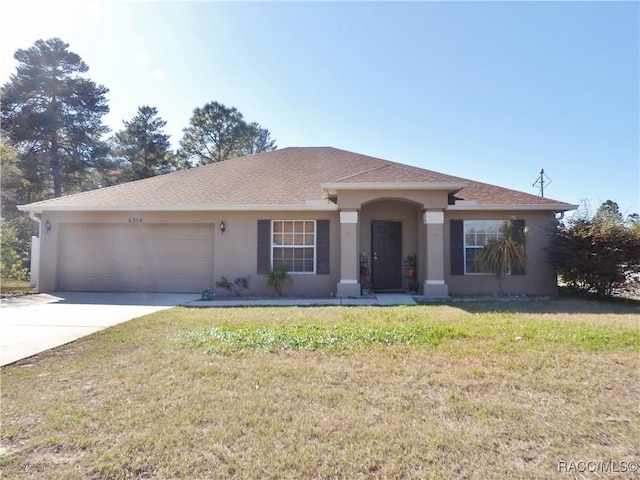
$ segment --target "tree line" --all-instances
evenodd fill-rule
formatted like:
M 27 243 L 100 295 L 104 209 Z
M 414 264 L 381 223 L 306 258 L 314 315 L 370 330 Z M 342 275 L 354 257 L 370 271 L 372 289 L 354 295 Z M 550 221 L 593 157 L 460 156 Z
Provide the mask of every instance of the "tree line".
M 57 37 L 46 40 L 37 40 L 30 48 L 17 50 L 14 55 L 18 64 L 15 72 L 1 88 L 0 146 L 2 175 L 2 276 L 25 277 L 30 236 L 35 234 L 35 224 L 16 211 L 18 205 L 150 177 L 174 171 L 223 161 L 230 158 L 274 150 L 277 146 L 269 131 L 256 122 L 248 122 L 238 110 L 215 101 L 195 109 L 176 151 L 171 150 L 170 136 L 163 132 L 166 124 L 155 107 L 147 105 L 139 106 L 134 117 L 123 123 L 123 128 L 112 135 L 102 119 L 109 111 L 107 96 L 109 89 L 85 77 L 89 68 L 79 55 L 69 50 L 69 45 Z
M 26 278 L 31 236 L 37 234 L 35 223 L 17 211 L 17 205 L 154 176 L 186 168 L 220 162 L 230 158 L 277 149 L 269 130 L 254 122 L 247 122 L 238 110 L 214 101 L 195 109 L 176 151 L 171 150 L 170 138 L 163 130 L 166 124 L 154 106 L 142 105 L 132 119 L 125 121 L 122 129 L 109 137 L 103 118 L 109 111 L 106 88 L 85 77 L 89 66 L 60 39 L 37 40 L 30 48 L 17 50 L 13 57 L 19 62 L 16 71 L 1 89 L 0 143 L 2 207 L 0 277 Z M 582 211 L 558 225 L 548 259 L 569 286 L 602 295 L 610 295 L 640 273 L 640 219 L 636 213 L 624 220 L 615 202 L 606 201 L 593 216 Z

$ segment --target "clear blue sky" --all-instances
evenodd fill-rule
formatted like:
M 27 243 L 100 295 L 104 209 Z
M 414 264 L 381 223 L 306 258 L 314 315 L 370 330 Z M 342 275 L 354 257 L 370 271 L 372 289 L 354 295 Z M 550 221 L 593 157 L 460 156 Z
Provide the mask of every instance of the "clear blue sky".
M 607 198 L 618 202 L 624 214 L 640 212 L 639 2 L 470 2 L 348 3 L 86 2 L 64 3 L 9 0 L 1 3 L 1 83 L 15 70 L 13 51 L 31 46 L 36 39 L 59 36 L 90 65 L 89 78 L 108 87 L 111 112 L 105 122 L 115 131 L 134 115 L 138 105 L 156 106 L 176 147 L 194 109 L 214 100 L 239 109 L 248 121 L 256 121 L 270 130 L 278 146 L 332 146 L 532 193 L 541 167 L 553 180 L 545 193 L 549 197 L 575 204 L 586 198 L 594 211 Z

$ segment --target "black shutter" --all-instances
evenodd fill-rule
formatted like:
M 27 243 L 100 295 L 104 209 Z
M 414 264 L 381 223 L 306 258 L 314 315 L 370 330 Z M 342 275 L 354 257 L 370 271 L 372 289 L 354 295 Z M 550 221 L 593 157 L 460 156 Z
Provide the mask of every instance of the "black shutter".
M 513 224 L 512 239 L 518 242 L 524 241 L 525 229 L 525 219 L 513 219 Z M 514 267 L 511 271 L 511 275 L 525 275 L 526 271 L 525 267 L 518 268 Z M 526 243 L 525 246 L 526 249 Z
M 464 275 L 464 225 L 463 220 L 450 220 L 450 257 L 451 275 Z
M 330 274 L 330 260 L 329 256 L 330 252 L 329 227 L 329 220 L 316 220 L 316 253 L 317 257 L 316 272 L 318 274 Z
M 269 270 L 271 266 L 271 220 L 258 220 L 257 235 L 257 274 L 266 274 Z

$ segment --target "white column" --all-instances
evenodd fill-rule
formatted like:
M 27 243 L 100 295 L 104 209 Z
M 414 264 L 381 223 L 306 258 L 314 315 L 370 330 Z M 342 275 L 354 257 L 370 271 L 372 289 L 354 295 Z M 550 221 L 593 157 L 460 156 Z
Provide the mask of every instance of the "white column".
M 448 287 L 444 278 L 444 211 L 440 210 L 427 210 L 424 214 L 425 235 L 426 273 L 423 288 L 424 296 L 431 297 L 437 297 L 448 296 Z
M 340 211 L 340 222 L 341 234 L 340 281 L 337 286 L 337 296 L 341 297 L 352 296 L 360 296 L 361 292 L 358 275 L 359 269 L 358 240 L 358 211 Z

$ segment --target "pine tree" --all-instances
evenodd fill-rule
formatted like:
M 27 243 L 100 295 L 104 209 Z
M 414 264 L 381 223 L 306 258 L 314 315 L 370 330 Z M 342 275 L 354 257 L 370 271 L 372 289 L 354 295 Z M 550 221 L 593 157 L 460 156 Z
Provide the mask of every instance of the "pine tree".
M 219 162 L 232 158 L 269 151 L 276 150 L 275 140 L 270 138 L 270 132 L 255 122 L 247 123 L 240 112 L 235 107 L 228 107 L 217 102 L 210 102 L 203 107 L 195 109 L 189 125 L 184 131 L 184 135 L 180 143 L 181 147 L 179 152 L 182 158 L 191 164 L 202 165 Z
M 164 134 L 162 130 L 167 122 L 157 116 L 158 112 L 156 108 L 148 106 L 141 106 L 130 122 L 124 121 L 125 128 L 115 134 L 112 140 L 112 156 L 115 162 L 121 167 L 122 171 L 118 182 L 136 180 L 146 178 L 171 171 L 175 168 L 174 155 L 170 148 L 169 135 Z
M 90 174 L 97 158 L 106 151 L 100 137 L 109 130 L 102 124 L 102 118 L 109 110 L 106 97 L 108 89 L 80 75 L 88 72 L 88 67 L 77 54 L 68 50 L 69 45 L 58 38 L 39 40 L 30 48 L 17 50 L 13 56 L 19 63 L 16 72 L 2 88 L 2 108 L 1 127 L 20 157 L 19 165 L 26 181 L 31 184 L 28 201 L 70 193 L 79 187 L 86 175 Z

